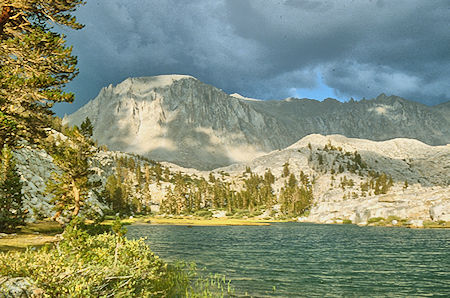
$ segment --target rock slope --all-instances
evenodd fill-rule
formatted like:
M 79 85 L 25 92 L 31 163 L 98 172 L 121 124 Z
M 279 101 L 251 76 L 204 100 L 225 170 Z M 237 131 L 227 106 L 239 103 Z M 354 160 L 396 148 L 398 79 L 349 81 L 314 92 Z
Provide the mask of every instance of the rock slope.
M 38 219 L 52 217 L 55 213 L 54 206 L 51 201 L 51 197 L 47 194 L 46 189 L 47 182 L 53 172 L 60 173 L 61 170 L 53 163 L 53 159 L 45 150 L 29 145 L 23 145 L 21 149 L 15 150 L 14 155 L 17 169 L 21 177 L 23 198 L 23 209 L 28 210 L 27 221 L 34 221 Z M 88 199 L 85 202 L 87 208 L 83 208 L 84 212 L 103 214 L 103 210 L 107 208 L 104 204 L 100 203 L 96 193 L 90 190 Z M 95 176 L 94 179 L 106 179 L 99 176 Z M 95 158 L 97 161 L 99 158 Z
M 314 204 L 307 217 L 300 220 L 321 223 L 338 223 L 347 220 L 360 224 L 368 223 L 372 218 L 386 218 L 393 217 L 401 219 L 415 220 L 417 225 L 426 220 L 441 221 L 450 221 L 450 145 L 442 146 L 431 146 L 412 139 L 396 139 L 380 142 L 349 138 L 339 135 L 324 136 L 313 133 L 283 150 L 276 150 L 248 162 L 217 169 L 211 172 L 185 168 L 166 162 L 161 165 L 162 172 L 167 172 L 168 178 L 161 181 L 152 178 L 149 184 L 140 185 L 135 170 L 127 172 L 126 180 L 130 201 L 139 201 L 156 213 L 170 189 L 174 190 L 173 178 L 176 173 L 180 172 L 193 177 L 209 179 L 210 173 L 227 181 L 238 190 L 242 187 L 248 169 L 261 176 L 270 168 L 276 179 L 272 186 L 275 193 L 279 193 L 288 178 L 282 176 L 284 166 L 287 162 L 289 170 L 299 181 L 301 170 L 312 179 Z M 46 183 L 51 173 L 60 171 L 52 162 L 52 158 L 43 150 L 27 145 L 15 151 L 16 163 L 23 182 L 24 206 L 29 212 L 29 221 L 44 217 L 51 217 L 54 213 L 52 204 L 45 191 Z M 135 164 L 140 166 L 141 174 L 145 176 L 144 168 L 155 164 L 139 157 L 120 152 L 98 150 L 90 162 L 91 168 L 95 173 L 92 179 L 101 181 L 104 186 L 108 177 L 117 173 L 119 169 L 118 163 L 120 159 L 133 159 Z M 101 186 L 98 192 L 90 192 L 84 211 L 102 214 L 108 208 L 97 195 L 101 190 Z M 392 185 L 386 193 L 377 193 L 367 185 L 383 173 L 392 178 Z M 263 214 L 272 214 L 269 210 Z M 405 188 L 405 180 L 409 184 Z
M 313 187 L 314 205 L 309 214 L 303 221 L 322 223 L 341 222 L 346 219 L 354 223 L 365 224 L 371 218 L 380 217 L 384 218 L 393 217 L 416 220 L 450 221 L 450 145 L 442 146 L 431 146 L 412 139 L 397 139 L 381 142 L 349 138 L 339 135 L 325 136 L 314 134 L 306 137 L 285 149 L 271 152 L 248 163 L 233 165 L 215 170 L 215 173 L 230 172 L 230 180 L 236 180 L 249 167 L 255 173 L 263 175 L 268 168 L 277 178 L 274 186 L 275 192 L 279 192 L 287 178 L 282 178 L 283 165 L 288 162 L 290 172 L 295 174 L 298 180 L 300 171 L 302 171 L 315 179 Z M 387 193 L 375 193 L 364 188 L 364 183 L 370 183 L 369 171 L 388 174 L 393 179 L 393 185 Z M 366 166 L 353 171 L 347 170 L 355 165 L 353 155 L 356 151 L 361 157 L 361 163 Z M 351 179 L 352 183 L 342 183 Z M 405 188 L 405 180 L 409 184 Z M 342 167 L 342 172 L 338 171 Z
M 66 117 L 65 121 L 71 124 L 79 125 L 88 116 L 94 125 L 94 137 L 100 144 L 104 144 L 113 150 L 136 153 L 158 161 L 172 162 L 184 167 L 191 167 L 206 170 L 241 162 L 245 162 L 274 150 L 284 148 L 294 143 L 303 137 L 312 133 L 329 134 L 341 134 L 349 137 L 384 140 L 400 137 L 417 139 L 429 144 L 438 145 L 450 143 L 450 118 L 448 106 L 444 104 L 434 107 L 430 107 L 393 96 L 380 95 L 377 99 L 343 103 L 330 99 L 320 102 L 315 100 L 290 98 L 283 100 L 262 101 L 243 97 L 237 94 L 231 96 L 212 86 L 205 84 L 190 76 L 173 75 L 151 77 L 130 78 L 115 86 L 111 85 L 102 89 L 98 96 L 76 112 Z
M 46 191 L 46 185 L 52 173 L 60 173 L 61 170 L 53 163 L 53 158 L 44 150 L 32 145 L 23 144 L 20 149 L 14 150 L 14 156 L 18 172 L 20 175 L 22 183 L 23 203 L 23 209 L 28 211 L 26 219 L 29 222 L 33 222 L 39 219 L 52 217 L 55 214 L 54 205 Z M 102 216 L 106 212 L 110 212 L 108 205 L 112 202 L 104 202 L 101 193 L 109 177 L 116 174 L 119 167 L 118 162 L 119 159 L 132 159 L 143 168 L 145 164 L 153 164 L 143 159 L 123 152 L 105 151 L 97 149 L 93 156 L 89 161 L 90 165 L 90 169 L 94 173 L 89 177 L 93 181 L 97 181 L 101 182 L 98 187 L 89 191 L 87 200 L 85 200 L 80 214 L 90 217 Z M 126 200 L 130 202 L 133 201 L 140 201 L 143 205 L 147 206 L 153 211 L 158 211 L 160 203 L 165 199 L 166 192 L 168 188 L 173 188 L 173 184 L 168 182 L 158 182 L 154 181 L 148 185 L 148 196 L 146 197 L 141 191 L 143 187 L 137 180 L 136 173 L 130 171 L 127 175 L 127 186 L 129 191 L 129 195 Z M 59 137 L 65 138 L 62 134 L 57 133 Z M 65 220 L 63 213 L 61 220 Z M 192 173 L 199 173 L 197 170 Z M 151 198 L 150 202 L 147 198 Z

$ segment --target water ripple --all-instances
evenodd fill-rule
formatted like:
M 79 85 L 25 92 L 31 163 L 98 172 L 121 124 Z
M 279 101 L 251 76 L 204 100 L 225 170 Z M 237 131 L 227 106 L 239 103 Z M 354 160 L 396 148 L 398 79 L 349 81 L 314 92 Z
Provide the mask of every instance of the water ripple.
M 129 227 L 127 236 L 131 238 L 148 237 L 147 241 L 153 251 L 169 262 L 180 259 L 196 262 L 199 268 L 207 267 L 207 272 L 224 274 L 231 280 L 238 294 L 248 292 L 254 297 L 267 297 L 271 296 L 284 297 L 356 297 L 367 296 L 376 297 L 435 296 L 450 297 L 450 230 L 417 230 L 397 228 L 363 227 L 348 225 L 319 225 L 295 223 L 282 223 L 269 226 L 247 227 L 236 226 L 187 228 L 182 226 L 160 226 L 154 225 Z

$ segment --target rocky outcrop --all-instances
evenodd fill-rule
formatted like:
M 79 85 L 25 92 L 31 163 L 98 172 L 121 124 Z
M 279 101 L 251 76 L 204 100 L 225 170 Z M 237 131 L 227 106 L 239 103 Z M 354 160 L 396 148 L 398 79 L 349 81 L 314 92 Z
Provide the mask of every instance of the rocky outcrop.
M 14 155 L 16 162 L 17 169 L 20 174 L 22 183 L 23 203 L 24 209 L 28 210 L 28 220 L 34 220 L 43 217 L 50 217 L 54 215 L 53 205 L 50 201 L 50 197 L 45 192 L 47 182 L 52 172 L 59 173 L 60 171 L 53 163 L 53 158 L 45 152 L 45 150 L 34 148 L 28 145 L 24 145 L 21 149 L 15 151 Z
M 450 198 L 448 194 L 450 192 L 447 192 L 447 199 L 439 203 L 432 206 L 429 211 L 430 211 L 429 214 L 432 220 L 437 221 L 450 221 Z
M 449 188 L 442 188 L 428 188 L 405 191 L 397 191 L 389 194 L 356 199 L 340 200 L 332 202 L 323 202 L 317 201 L 310 214 L 304 221 L 308 221 L 322 223 L 335 223 L 346 219 L 357 224 L 367 224 L 370 218 L 391 218 L 414 219 L 417 226 L 417 220 L 427 221 L 431 220 L 438 221 L 450 216 L 450 208 L 445 209 L 440 207 L 450 204 L 450 199 L 448 196 Z M 432 213 L 438 210 L 439 216 Z
M 53 162 L 53 158 L 44 150 L 24 143 L 19 150 L 18 148 L 14 153 L 17 169 L 21 177 L 23 198 L 23 209 L 27 211 L 26 221 L 33 222 L 38 219 L 51 217 L 55 214 L 54 205 L 51 201 L 51 196 L 46 193 L 47 183 L 53 173 L 60 173 L 61 171 Z M 145 163 L 150 164 L 148 162 L 126 153 L 111 151 L 97 150 L 89 161 L 92 173 L 89 179 L 92 181 L 101 182 L 99 186 L 89 191 L 88 196 L 84 203 L 81 214 L 90 218 L 103 215 L 110 208 L 98 197 L 106 183 L 108 177 L 115 174 L 117 170 L 117 160 L 123 158 L 132 158 L 143 167 Z M 162 181 L 158 183 L 156 181 L 148 185 L 151 202 L 142 202 L 150 207 L 152 212 L 158 212 L 160 204 L 165 197 L 168 188 L 174 188 L 172 183 Z M 144 196 L 140 190 L 135 173 L 130 172 L 128 177 L 129 201 L 144 201 Z M 64 212 L 63 214 L 61 220 L 65 221 Z
M 39 298 L 45 296 L 45 292 L 41 289 L 36 286 L 32 280 L 28 278 L 18 277 L 0 277 L 0 298 Z
M 430 107 L 393 96 L 380 95 L 377 99 L 343 103 L 330 99 L 320 102 L 315 100 L 290 98 L 285 100 L 262 101 L 243 97 L 235 94 L 231 96 L 212 86 L 205 84 L 190 76 L 167 75 L 152 77 L 130 78 L 115 86 L 111 85 L 101 90 L 98 96 L 76 112 L 64 119 L 69 123 L 79 125 L 88 116 L 94 125 L 94 138 L 101 144 L 107 145 L 110 149 L 126 152 L 133 152 L 160 161 L 167 161 L 186 167 L 208 170 L 240 162 L 246 162 L 275 150 L 285 148 L 307 135 L 314 133 L 325 134 L 340 134 L 350 137 L 383 140 L 401 137 L 417 139 L 429 144 L 442 145 L 450 142 L 450 119 L 444 111 L 446 106 Z
M 288 162 L 290 172 L 295 174 L 298 180 L 300 171 L 302 171 L 315 179 L 313 188 L 314 204 L 307 217 L 303 217 L 301 221 L 321 223 L 341 223 L 345 220 L 360 224 L 366 224 L 370 218 L 387 218 L 391 217 L 414 220 L 450 221 L 450 146 L 431 146 L 412 139 L 397 139 L 381 142 L 349 138 L 339 135 L 324 136 L 320 135 L 309 135 L 286 149 L 273 151 L 248 163 L 233 165 L 215 170 L 214 173 L 228 172 L 231 176 L 230 180 L 237 180 L 247 168 L 251 168 L 252 172 L 263 175 L 268 168 L 277 178 L 274 187 L 275 192 L 279 192 L 287 178 L 282 178 L 283 165 Z M 385 195 L 362 190 L 361 183 L 369 182 L 368 171 L 374 171 L 390 175 L 393 179 L 393 185 Z M 341 173 L 335 170 L 332 174 L 331 169 L 337 169 L 341 166 L 345 167 L 352 162 L 348 157 L 357 151 L 367 168 L 361 172 L 350 172 L 346 169 Z M 343 188 L 341 183 L 345 177 L 347 181 L 352 180 L 352 186 L 347 185 Z M 331 146 L 340 150 L 323 149 Z M 321 156 L 321 165 L 316 159 Z M 409 185 L 405 188 L 405 180 Z

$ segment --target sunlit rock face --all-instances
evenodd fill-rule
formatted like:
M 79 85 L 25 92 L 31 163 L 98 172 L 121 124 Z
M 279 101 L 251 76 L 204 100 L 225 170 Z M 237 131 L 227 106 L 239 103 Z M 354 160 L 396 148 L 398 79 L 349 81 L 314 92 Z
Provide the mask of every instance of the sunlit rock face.
M 80 124 L 86 117 L 90 118 L 94 126 L 94 138 L 101 144 L 106 144 L 110 149 L 136 153 L 156 160 L 173 162 L 183 166 L 204 169 L 211 169 L 237 162 L 245 161 L 277 148 L 283 148 L 289 144 L 285 137 L 288 131 L 284 125 L 271 116 L 256 111 L 248 105 L 247 101 L 230 96 L 218 89 L 187 76 L 160 76 L 156 77 L 128 79 L 116 86 L 104 88 L 97 97 L 75 113 L 66 118 L 70 124 Z
M 417 139 L 429 144 L 445 144 L 450 141 L 449 120 L 444 108 L 429 107 L 399 98 L 380 95 L 377 99 L 358 102 L 341 103 L 331 99 L 320 102 L 315 100 L 290 98 L 285 100 L 262 101 L 243 97 L 237 94 L 231 96 L 212 86 L 205 84 L 190 76 L 176 75 L 166 75 L 153 77 L 130 78 L 115 86 L 111 85 L 102 89 L 98 96 L 75 113 L 64 118 L 68 123 L 78 125 L 88 116 L 94 125 L 94 138 L 101 144 L 107 145 L 110 149 L 136 153 L 158 161 L 168 161 L 183 166 L 206 170 L 250 160 L 273 150 L 285 148 L 310 133 L 331 134 L 337 133 L 348 136 L 376 140 L 383 140 L 399 137 L 405 137 Z
M 366 224 L 370 218 L 385 218 L 394 217 L 403 219 L 418 220 L 448 221 L 450 217 L 450 145 L 442 146 L 431 146 L 413 139 L 399 138 L 386 141 L 373 141 L 364 139 L 348 138 L 341 135 L 333 135 L 325 136 L 317 134 L 311 134 L 283 150 L 277 150 L 246 163 L 232 165 L 213 171 L 218 175 L 223 172 L 229 173 L 229 182 L 238 180 L 248 168 L 261 177 L 269 168 L 276 178 L 273 189 L 278 194 L 288 179 L 282 177 L 284 164 L 288 163 L 290 172 L 299 180 L 299 173 L 303 172 L 310 177 L 314 177 L 313 190 L 314 202 L 309 214 L 300 220 L 321 223 L 338 223 L 345 219 L 358 224 Z M 393 178 L 393 185 L 385 195 L 362 191 L 361 184 L 370 180 L 368 170 L 387 174 Z M 368 169 L 362 173 L 345 171 L 341 173 L 329 170 L 345 166 L 350 162 L 345 158 L 336 158 L 341 154 L 358 152 Z M 344 177 L 355 182 L 353 186 L 342 188 L 340 183 Z M 331 145 L 342 150 L 325 152 L 322 148 Z M 314 157 L 321 154 L 323 158 L 322 166 Z M 405 188 L 405 180 L 409 185 Z

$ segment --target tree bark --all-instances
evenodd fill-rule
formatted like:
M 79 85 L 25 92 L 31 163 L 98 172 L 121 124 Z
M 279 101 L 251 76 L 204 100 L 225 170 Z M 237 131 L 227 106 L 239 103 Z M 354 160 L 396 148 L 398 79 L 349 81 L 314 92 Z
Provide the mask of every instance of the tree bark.
M 59 212 L 58 210 L 52 218 L 53 221 L 56 221 L 60 216 L 62 212 L 60 209 Z
M 0 37 L 3 33 L 3 29 L 4 25 L 8 22 L 11 16 L 12 7 L 10 6 L 3 6 L 2 8 L 2 12 L 0 16 Z
M 74 197 L 74 201 L 75 207 L 72 214 L 74 217 L 77 216 L 80 210 L 81 206 L 80 197 L 80 193 L 78 188 L 75 183 L 75 180 L 72 179 L 72 189 Z

